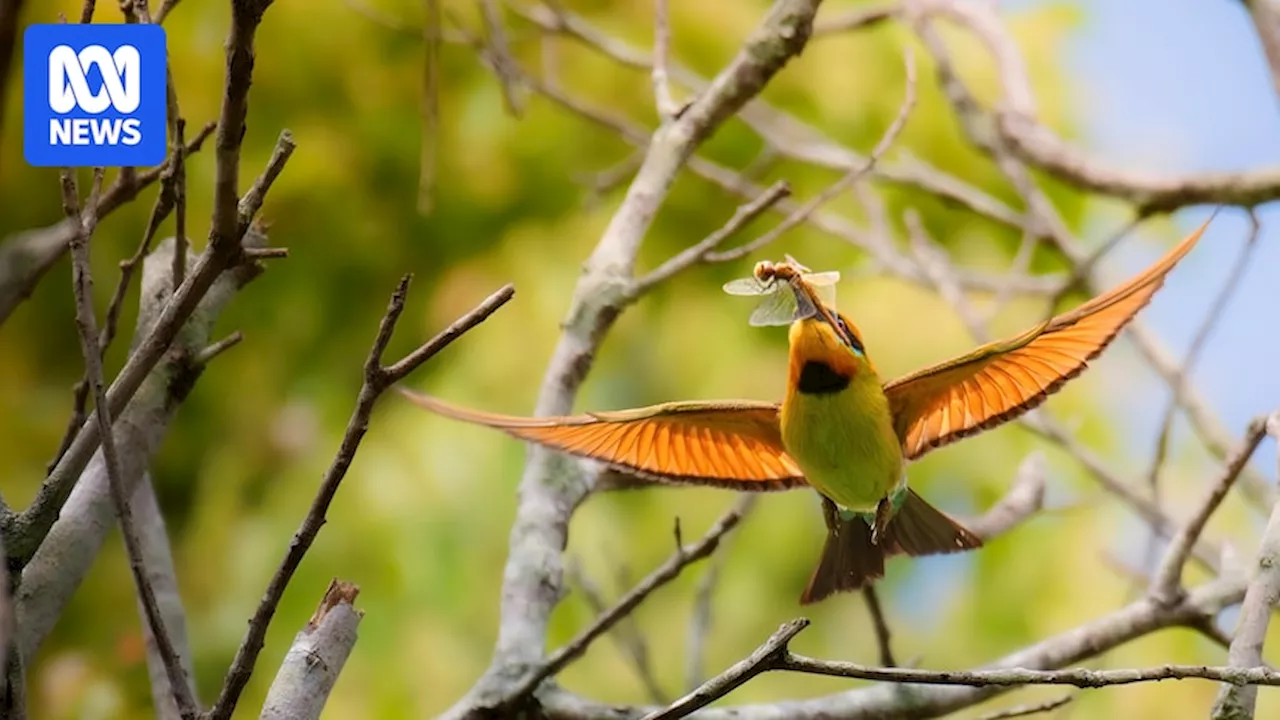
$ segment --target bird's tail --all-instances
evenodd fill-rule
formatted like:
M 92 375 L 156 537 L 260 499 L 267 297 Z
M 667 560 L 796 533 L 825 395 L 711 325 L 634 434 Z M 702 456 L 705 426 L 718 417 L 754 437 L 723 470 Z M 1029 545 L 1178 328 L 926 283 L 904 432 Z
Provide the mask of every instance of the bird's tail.
M 828 533 L 820 561 L 801 597 L 801 604 L 813 603 L 837 592 L 858 590 L 871 581 L 884 577 L 885 557 L 903 553 L 914 556 L 959 552 L 980 547 L 983 541 L 976 534 L 929 504 L 911 489 L 902 506 L 885 528 L 884 538 L 877 544 L 872 543 L 872 527 L 859 515 L 844 517 L 832 501 L 823 498 L 823 507 Z

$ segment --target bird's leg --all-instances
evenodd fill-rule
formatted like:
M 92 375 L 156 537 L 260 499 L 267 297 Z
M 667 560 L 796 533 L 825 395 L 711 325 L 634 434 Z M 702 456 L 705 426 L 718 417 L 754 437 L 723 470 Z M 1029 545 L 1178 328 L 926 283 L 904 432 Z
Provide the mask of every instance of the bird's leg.
M 879 502 L 876 509 L 875 520 L 872 528 L 871 541 L 873 545 L 878 545 L 880 540 L 883 536 L 888 523 L 892 516 L 894 510 L 893 505 L 889 497 L 883 497 Z
M 824 520 L 830 532 L 838 535 L 838 531 L 840 522 L 840 511 L 837 505 L 825 496 L 820 496 L 822 500 L 822 505 Z

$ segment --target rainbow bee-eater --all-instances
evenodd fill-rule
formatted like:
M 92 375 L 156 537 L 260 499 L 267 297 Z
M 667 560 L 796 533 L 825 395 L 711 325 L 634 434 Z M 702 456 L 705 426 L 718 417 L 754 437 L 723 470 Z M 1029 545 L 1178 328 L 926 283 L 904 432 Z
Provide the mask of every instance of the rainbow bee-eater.
M 821 559 L 800 599 L 812 603 L 836 592 L 858 589 L 884 574 L 885 557 L 903 553 L 914 556 L 963 551 L 982 546 L 982 539 L 908 488 L 904 465 L 933 449 L 1004 423 L 1037 406 L 1087 367 L 1152 297 L 1176 263 L 1192 249 L 1207 222 L 1148 269 L 1117 288 L 1010 338 L 988 343 L 967 354 L 883 383 L 852 320 L 821 299 L 813 284 L 791 265 L 758 264 L 757 280 L 778 282 L 778 292 L 791 291 L 796 309 L 789 327 L 789 364 L 785 396 L 781 404 L 746 400 L 673 402 L 635 409 L 557 417 L 514 417 L 458 407 L 435 398 L 402 390 L 413 402 L 441 415 L 499 429 L 521 439 L 601 462 L 621 472 L 662 483 L 706 485 L 741 491 L 766 491 L 810 487 L 820 495 L 828 532 Z

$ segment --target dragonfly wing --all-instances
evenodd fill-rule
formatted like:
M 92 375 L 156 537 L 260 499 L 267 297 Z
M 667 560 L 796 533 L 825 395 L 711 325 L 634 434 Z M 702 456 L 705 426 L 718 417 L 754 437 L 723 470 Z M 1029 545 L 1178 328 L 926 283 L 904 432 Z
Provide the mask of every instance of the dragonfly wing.
M 722 287 L 723 291 L 731 295 L 744 296 L 748 296 L 761 295 L 771 291 L 774 288 L 765 285 L 753 277 L 736 279 L 725 283 Z
M 510 416 L 462 408 L 432 397 L 400 389 L 415 404 L 450 418 L 503 430 L 511 435 L 567 453 L 603 462 L 615 469 L 658 482 L 714 486 L 743 491 L 767 491 L 788 489 L 805 485 L 802 472 L 782 446 L 777 404 L 745 401 L 713 402 L 677 402 L 624 411 L 540 418 Z
M 965 355 L 892 381 L 884 386 L 894 418 L 895 428 L 906 458 L 915 459 L 932 449 L 982 430 L 997 426 L 1032 409 L 1087 367 L 1088 361 L 1098 356 L 1162 285 L 1168 272 L 1195 245 L 1208 223 L 1204 223 L 1147 270 L 1118 287 L 1017 336 L 986 344 Z
M 802 275 L 803 279 L 811 285 L 817 287 L 833 285 L 839 282 L 842 274 L 838 271 L 828 271 L 819 273 L 806 273 Z
M 797 305 L 795 294 L 787 286 L 779 285 L 775 291 L 766 296 L 755 309 L 749 319 L 749 325 L 756 327 L 763 327 L 784 325 L 790 325 L 796 318 Z

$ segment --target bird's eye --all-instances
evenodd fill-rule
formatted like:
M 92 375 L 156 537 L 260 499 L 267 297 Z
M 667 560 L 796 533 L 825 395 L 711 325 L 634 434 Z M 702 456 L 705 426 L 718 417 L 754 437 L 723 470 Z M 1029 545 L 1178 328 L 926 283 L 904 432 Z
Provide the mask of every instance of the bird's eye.
M 861 355 L 865 352 L 863 346 L 856 334 L 851 331 L 841 315 L 835 315 L 836 322 L 843 340 L 857 354 Z

